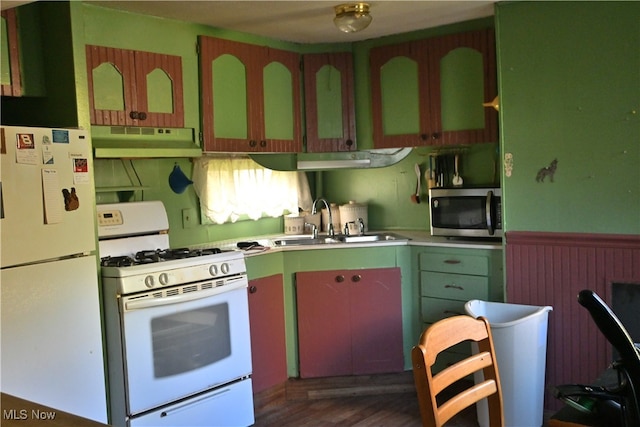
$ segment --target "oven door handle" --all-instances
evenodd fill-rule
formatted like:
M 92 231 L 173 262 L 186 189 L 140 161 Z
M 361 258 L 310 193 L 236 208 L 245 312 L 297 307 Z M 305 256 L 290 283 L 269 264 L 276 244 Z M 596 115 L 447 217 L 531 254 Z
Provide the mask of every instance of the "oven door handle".
M 210 400 L 215 399 L 231 391 L 230 387 L 225 389 L 219 390 L 212 395 L 203 397 L 192 402 L 189 402 L 171 409 L 168 409 L 160 413 L 161 418 L 167 417 L 186 410 L 190 409 L 195 406 L 206 402 Z
M 205 298 L 238 289 L 247 287 L 247 283 L 246 278 L 239 278 L 237 279 L 229 279 L 224 286 L 220 286 L 209 289 L 180 294 L 171 296 L 142 298 L 133 300 L 125 301 L 124 306 L 125 311 L 130 311 L 181 303 Z

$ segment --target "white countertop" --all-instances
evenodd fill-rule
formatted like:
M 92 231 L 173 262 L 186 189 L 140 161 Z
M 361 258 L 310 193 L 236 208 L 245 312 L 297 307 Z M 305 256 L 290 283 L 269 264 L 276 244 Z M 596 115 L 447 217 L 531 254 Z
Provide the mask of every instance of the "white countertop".
M 406 237 L 393 240 L 353 243 L 327 243 L 311 245 L 301 245 L 275 246 L 274 240 L 301 237 L 310 237 L 306 235 L 293 235 L 283 234 L 258 236 L 221 241 L 192 246 L 191 249 L 199 249 L 217 247 L 226 250 L 237 250 L 237 242 L 256 242 L 261 246 L 243 252 L 248 256 L 284 251 L 338 249 L 390 246 L 419 246 L 499 250 L 503 248 L 501 240 L 450 238 L 431 235 L 429 231 L 419 230 L 385 230 L 383 231 L 372 231 L 368 233 L 379 233 L 388 232 L 401 237 Z

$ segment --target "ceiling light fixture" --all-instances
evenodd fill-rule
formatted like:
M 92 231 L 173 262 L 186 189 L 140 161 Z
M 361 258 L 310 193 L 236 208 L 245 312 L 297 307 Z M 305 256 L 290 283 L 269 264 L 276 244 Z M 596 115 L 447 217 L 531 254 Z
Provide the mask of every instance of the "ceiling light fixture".
M 335 7 L 335 14 L 334 23 L 339 30 L 348 33 L 357 32 L 366 28 L 371 23 L 372 18 L 369 12 L 369 3 L 358 2 L 360 3 L 342 4 Z

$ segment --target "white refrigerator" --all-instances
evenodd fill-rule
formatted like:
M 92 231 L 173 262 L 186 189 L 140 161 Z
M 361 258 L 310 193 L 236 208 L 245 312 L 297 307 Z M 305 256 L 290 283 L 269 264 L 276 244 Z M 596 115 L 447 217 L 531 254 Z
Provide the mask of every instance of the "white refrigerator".
M 91 144 L 88 132 L 79 130 L 16 127 L 2 126 L 0 130 L 0 236 L 0 295 L 1 303 L 0 391 L 57 409 L 101 422 L 107 423 L 105 376 L 98 281 L 95 228 L 95 200 Z

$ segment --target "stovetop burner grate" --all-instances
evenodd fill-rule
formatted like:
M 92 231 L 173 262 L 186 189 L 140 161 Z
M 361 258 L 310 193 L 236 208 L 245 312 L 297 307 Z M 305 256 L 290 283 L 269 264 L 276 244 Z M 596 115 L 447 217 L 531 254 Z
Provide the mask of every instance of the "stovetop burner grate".
M 109 256 L 101 258 L 101 267 L 126 267 L 130 266 L 135 265 L 135 260 L 128 256 Z
M 126 267 L 134 265 L 149 264 L 165 261 L 183 259 L 218 254 L 222 252 L 219 248 L 196 249 L 194 250 L 186 248 L 179 248 L 177 249 L 165 249 L 145 250 L 137 252 L 133 257 L 127 256 L 108 256 L 101 259 L 101 266 L 106 267 Z

